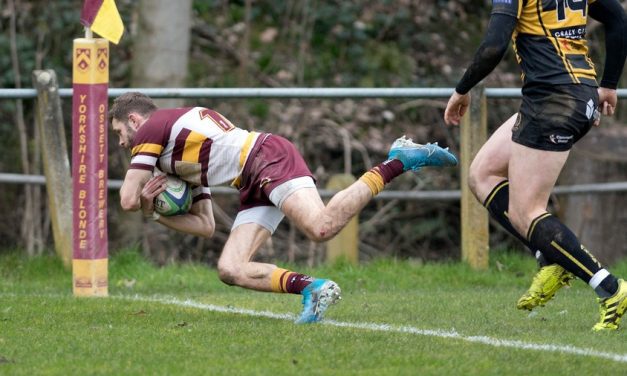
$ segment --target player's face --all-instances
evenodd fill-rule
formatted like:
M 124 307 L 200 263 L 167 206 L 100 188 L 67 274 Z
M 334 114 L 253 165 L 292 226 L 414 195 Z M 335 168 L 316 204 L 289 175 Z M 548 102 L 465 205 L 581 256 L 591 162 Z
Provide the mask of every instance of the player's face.
M 133 141 L 134 137 L 137 131 L 127 123 L 113 119 L 112 124 L 113 131 L 118 135 L 119 139 L 119 145 L 124 148 L 129 148 Z

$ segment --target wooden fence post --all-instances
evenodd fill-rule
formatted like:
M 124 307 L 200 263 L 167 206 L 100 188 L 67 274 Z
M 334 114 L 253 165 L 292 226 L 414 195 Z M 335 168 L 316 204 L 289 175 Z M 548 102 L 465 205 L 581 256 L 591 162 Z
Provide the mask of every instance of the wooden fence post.
M 33 75 L 33 82 L 37 92 L 37 112 L 36 119 L 42 139 L 44 168 L 47 192 L 56 253 L 62 260 L 64 265 L 69 268 L 72 261 L 72 184 L 64 127 L 61 104 L 58 89 L 58 82 L 54 70 L 34 70 Z
M 475 198 L 469 188 L 468 181 L 470 164 L 481 147 L 487 139 L 487 108 L 484 87 L 480 85 L 472 91 L 473 98 L 469 111 L 462 119 L 461 126 L 461 221 L 461 248 L 462 260 L 470 264 L 472 268 L 479 270 L 487 270 L 489 263 L 489 227 L 487 211 Z
M 336 236 L 327 242 L 327 248 L 326 261 L 330 263 L 342 258 L 353 264 L 358 264 L 358 249 L 359 239 L 358 235 L 359 229 L 359 215 L 355 215 L 348 223 Z M 331 177 L 325 189 L 334 190 L 341 190 L 346 188 L 355 182 L 355 178 L 349 174 L 338 174 Z

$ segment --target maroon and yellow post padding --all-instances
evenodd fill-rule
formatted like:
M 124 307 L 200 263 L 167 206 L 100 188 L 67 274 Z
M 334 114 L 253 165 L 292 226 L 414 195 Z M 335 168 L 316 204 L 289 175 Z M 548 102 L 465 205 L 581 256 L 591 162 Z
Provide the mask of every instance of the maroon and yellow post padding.
M 75 296 L 108 296 L 108 290 L 107 182 L 108 178 L 107 159 L 108 93 L 109 67 L 109 42 L 105 39 L 80 38 L 74 40 L 73 51 L 73 113 L 72 152 L 73 200 L 73 290 Z

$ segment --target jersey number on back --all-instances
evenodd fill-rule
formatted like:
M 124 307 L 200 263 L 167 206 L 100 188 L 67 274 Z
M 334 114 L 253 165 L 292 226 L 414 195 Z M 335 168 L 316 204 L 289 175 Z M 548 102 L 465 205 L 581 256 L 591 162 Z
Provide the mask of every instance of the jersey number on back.
M 587 0 L 542 0 L 543 7 L 543 11 L 557 10 L 557 17 L 558 21 L 564 21 L 566 18 L 566 12 L 567 8 L 573 11 L 581 11 L 584 18 L 586 16 Z
M 220 114 L 212 110 L 208 109 L 201 109 L 199 112 L 201 120 L 208 118 L 222 130 L 225 132 L 228 132 L 235 128 L 234 125 Z

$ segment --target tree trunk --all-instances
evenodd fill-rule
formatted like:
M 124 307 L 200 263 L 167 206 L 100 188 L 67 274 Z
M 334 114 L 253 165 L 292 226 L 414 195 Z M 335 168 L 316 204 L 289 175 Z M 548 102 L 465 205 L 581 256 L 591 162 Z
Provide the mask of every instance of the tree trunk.
M 132 87 L 183 87 L 187 76 L 190 41 L 191 19 L 191 0 L 172 1 L 168 0 L 141 0 L 138 10 L 137 30 L 134 39 L 134 54 L 132 72 Z M 179 107 L 183 102 L 178 99 L 162 99 L 157 103 L 161 107 Z
M 610 193 L 576 194 L 560 197 L 559 207 L 560 213 L 566 224 L 579 238 L 582 243 L 603 263 L 612 263 L 627 255 L 627 192 L 614 192 Z M 591 130 L 589 134 L 574 147 L 560 179 L 560 184 L 564 185 L 627 181 L 627 129 L 619 126 L 603 126 Z
M 27 184 L 24 188 L 24 194 L 25 200 L 21 227 L 21 235 L 23 244 L 28 255 L 42 254 L 43 249 L 42 231 L 41 226 L 42 222 L 40 213 L 41 203 L 41 192 L 40 188 Z M 16 102 L 15 121 L 19 136 L 22 173 L 27 174 L 36 173 L 38 170 L 37 165 L 32 165 L 30 160 L 29 145 L 29 137 L 24 116 L 23 100 L 19 99 Z M 15 84 L 15 88 L 21 88 L 21 75 L 17 44 L 16 5 L 14 1 L 8 1 L 8 9 L 10 17 L 10 51 L 11 61 Z M 39 150 L 39 140 L 35 139 L 35 146 L 34 156 L 35 163 L 39 162 L 38 154 Z
M 168 0 L 141 0 L 138 12 L 136 32 L 133 36 L 134 52 L 132 71 L 132 86 L 137 88 L 148 87 L 185 87 L 188 70 L 188 60 L 191 35 L 191 0 L 172 1 Z M 142 224 L 140 216 L 124 216 L 125 222 L 120 224 L 126 228 L 133 227 L 133 233 L 140 235 L 141 239 L 137 239 L 143 247 L 144 254 L 149 254 L 160 264 L 164 264 L 173 259 L 177 258 L 180 253 L 181 242 L 176 240 L 178 235 L 174 230 L 164 229 L 162 225 L 149 221 Z M 179 107 L 183 105 L 182 99 L 156 99 L 155 101 L 160 108 Z

